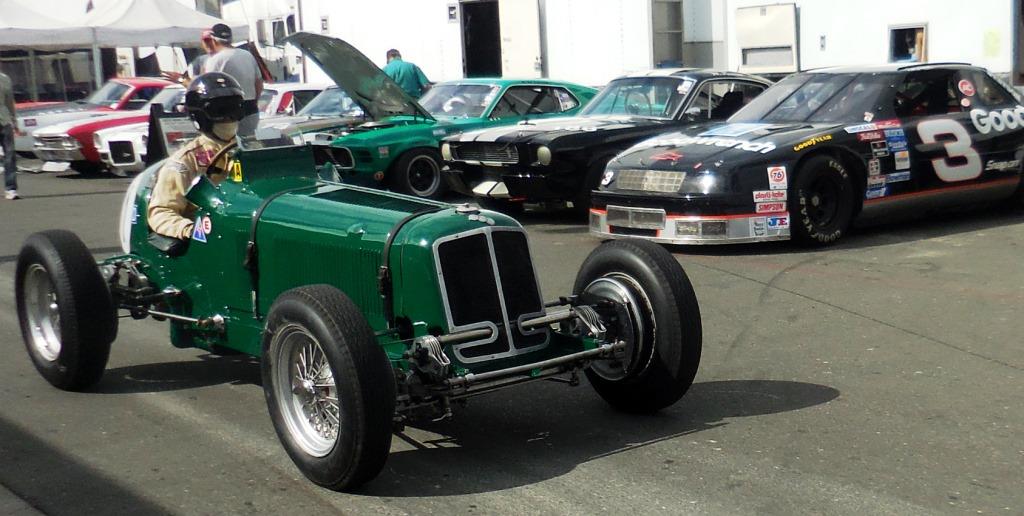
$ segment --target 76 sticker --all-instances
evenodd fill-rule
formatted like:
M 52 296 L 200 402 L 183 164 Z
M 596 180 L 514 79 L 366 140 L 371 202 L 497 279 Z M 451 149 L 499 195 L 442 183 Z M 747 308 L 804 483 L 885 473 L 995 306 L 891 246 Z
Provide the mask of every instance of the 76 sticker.
M 767 171 L 769 187 L 772 190 L 785 190 L 788 186 L 788 182 L 786 168 L 783 166 L 778 166 L 774 167 L 768 167 Z

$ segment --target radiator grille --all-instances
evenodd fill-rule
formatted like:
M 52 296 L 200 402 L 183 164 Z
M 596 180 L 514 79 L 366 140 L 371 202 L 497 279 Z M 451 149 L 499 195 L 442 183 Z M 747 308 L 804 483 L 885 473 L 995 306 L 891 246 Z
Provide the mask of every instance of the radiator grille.
M 464 343 L 452 347 L 456 355 L 462 362 L 474 362 L 514 355 L 539 348 L 547 344 L 549 335 L 546 329 L 525 333 L 518 325 L 521 319 L 543 314 L 543 306 L 525 235 L 522 231 L 497 228 L 489 228 L 442 241 L 434 247 L 451 331 L 490 327 L 497 330 L 497 338 L 491 342 L 483 341 Z
M 616 189 L 668 193 L 677 193 L 685 178 L 685 172 L 653 170 L 621 170 L 615 179 Z
M 482 143 L 472 142 L 470 143 L 463 143 L 452 146 L 453 159 L 460 161 L 475 161 L 514 164 L 519 162 L 519 155 L 518 150 L 515 145 L 510 144 Z

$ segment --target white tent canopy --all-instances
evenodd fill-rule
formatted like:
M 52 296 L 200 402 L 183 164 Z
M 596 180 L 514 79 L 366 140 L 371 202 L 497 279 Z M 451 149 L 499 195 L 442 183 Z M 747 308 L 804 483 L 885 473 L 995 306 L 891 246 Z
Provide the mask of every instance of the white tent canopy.
M 121 47 L 175 45 L 198 45 L 201 31 L 224 21 L 197 11 L 174 0 L 123 0 L 121 1 L 103 3 L 86 15 L 83 25 L 92 30 L 92 39 L 86 44 L 102 47 Z M 232 26 L 235 41 L 241 41 L 248 39 L 248 24 Z
M 92 42 L 92 30 L 86 27 L 75 26 L 40 13 L 32 9 L 27 2 L 20 0 L 0 0 L 0 47 L 13 48 L 55 49 L 76 46 L 89 46 Z

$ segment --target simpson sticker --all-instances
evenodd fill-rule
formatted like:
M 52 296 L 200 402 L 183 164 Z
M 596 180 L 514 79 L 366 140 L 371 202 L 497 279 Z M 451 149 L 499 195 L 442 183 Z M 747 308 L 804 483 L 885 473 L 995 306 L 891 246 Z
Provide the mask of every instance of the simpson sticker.
M 627 151 L 637 151 L 657 147 L 680 147 L 688 145 L 703 145 L 737 149 L 750 152 L 757 152 L 766 154 L 776 149 L 776 146 L 771 142 L 752 142 L 740 140 L 724 138 L 711 138 L 700 136 L 678 136 L 669 138 L 654 138 L 639 143 Z
M 832 135 L 825 135 L 823 136 L 815 137 L 800 143 L 794 146 L 793 149 L 795 151 L 799 151 L 804 149 L 815 145 L 819 143 L 826 142 L 832 140 Z
M 987 171 L 1001 171 L 1012 170 L 1020 168 L 1020 160 L 1013 160 L 1001 161 L 991 160 L 986 163 L 984 170 Z
M 881 172 L 880 160 L 876 158 L 873 158 L 868 161 L 868 169 L 869 175 L 877 175 Z
M 754 217 L 750 219 L 750 232 L 751 236 L 766 236 L 767 232 L 766 230 L 767 226 L 766 217 Z
M 788 229 L 790 226 L 790 218 L 788 214 L 781 214 L 783 215 L 773 216 L 767 217 L 767 225 L 769 229 L 776 230 Z
M 772 124 L 756 123 L 734 123 L 727 124 L 699 134 L 698 136 L 705 137 L 715 136 L 734 137 L 740 136 L 762 129 L 773 126 Z
M 880 198 L 885 196 L 887 192 L 887 187 L 882 187 L 880 188 L 868 189 L 865 193 L 865 199 L 875 199 Z
M 899 151 L 894 154 L 895 166 L 895 170 L 905 170 L 910 168 L 910 159 L 908 151 L 904 150 L 905 151 Z
M 783 189 L 781 190 L 762 190 L 753 192 L 753 200 L 755 203 L 766 202 L 783 202 L 787 201 L 787 191 Z
M 759 214 L 772 213 L 779 213 L 784 212 L 787 210 L 785 202 L 764 202 L 760 203 L 756 203 L 755 208 L 755 213 Z
M 203 217 L 197 217 L 193 225 L 193 231 L 191 239 L 194 241 L 202 243 L 207 243 L 207 235 L 204 229 Z
M 1024 106 L 1018 105 L 1013 108 L 1005 108 L 1000 110 L 990 111 L 978 108 L 972 109 L 970 115 L 974 127 L 982 134 L 987 134 L 993 131 L 1000 132 L 1007 130 L 1012 130 L 1020 128 L 1024 128 Z
M 871 143 L 871 147 L 873 156 L 877 158 L 880 157 L 885 157 L 889 155 L 888 145 L 886 141 L 875 141 Z
M 886 176 L 880 175 L 870 176 L 867 179 L 867 185 L 870 189 L 872 187 L 883 186 L 886 184 L 887 180 Z
M 784 166 L 779 166 L 775 167 L 768 167 L 767 172 L 769 188 L 772 190 L 786 190 L 788 187 L 788 181 L 786 169 Z
M 884 138 L 884 136 L 882 132 L 876 130 L 857 134 L 858 141 L 867 141 L 880 140 Z
M 975 87 L 972 82 L 966 79 L 963 79 L 958 82 L 958 88 L 960 92 L 964 95 L 968 97 L 974 96 L 976 92 Z
M 908 169 L 908 171 L 898 172 L 891 173 L 886 176 L 886 183 L 893 183 L 909 181 L 911 177 L 911 173 Z

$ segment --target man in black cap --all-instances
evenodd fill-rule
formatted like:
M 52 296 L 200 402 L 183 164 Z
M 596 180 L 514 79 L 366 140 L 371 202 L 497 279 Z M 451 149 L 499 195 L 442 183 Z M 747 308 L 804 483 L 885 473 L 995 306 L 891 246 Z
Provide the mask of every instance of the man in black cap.
M 242 136 L 250 136 L 254 134 L 259 120 L 257 101 L 263 89 L 263 81 L 259 67 L 255 59 L 248 51 L 232 47 L 232 32 L 230 27 L 224 24 L 217 24 L 212 27 L 213 52 L 204 64 L 203 72 L 222 72 L 228 74 L 237 81 L 243 92 L 243 113 L 244 117 L 239 123 L 238 134 Z

